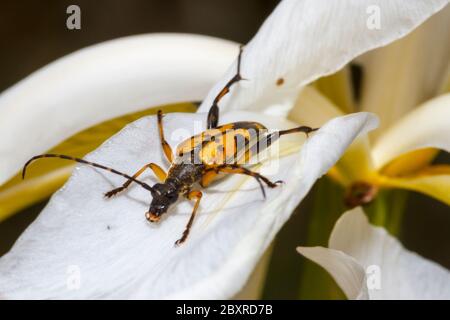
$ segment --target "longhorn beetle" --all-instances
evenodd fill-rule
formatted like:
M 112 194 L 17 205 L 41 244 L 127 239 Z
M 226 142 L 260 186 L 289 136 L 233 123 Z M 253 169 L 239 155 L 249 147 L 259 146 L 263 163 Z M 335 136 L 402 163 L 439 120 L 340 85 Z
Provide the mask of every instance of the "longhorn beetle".
M 301 132 L 307 134 L 319 129 L 304 126 L 268 133 L 266 127 L 256 122 L 237 122 L 218 126 L 219 114 L 218 103 L 230 90 L 233 85 L 243 79 L 240 72 L 242 51 L 242 46 L 238 54 L 237 72 L 233 78 L 226 84 L 213 101 L 207 117 L 207 130 L 184 141 L 178 146 L 174 156 L 170 146 L 165 139 L 162 121 L 163 115 L 160 109 L 157 114 L 157 121 L 161 146 L 166 158 L 171 164 L 167 173 L 158 165 L 154 163 L 146 164 L 132 176 L 102 165 L 66 155 L 58 154 L 44 154 L 33 157 L 25 164 L 22 173 L 22 178 L 25 178 L 26 168 L 33 161 L 40 158 L 59 158 L 73 161 L 105 170 L 121 176 L 127 179 L 123 185 L 104 194 L 109 198 L 128 188 L 133 181 L 152 193 L 152 199 L 149 210 L 145 215 L 146 219 L 151 222 L 158 222 L 162 214 L 166 213 L 169 207 L 176 202 L 180 195 L 190 200 L 195 200 L 194 208 L 180 239 L 175 242 L 176 246 L 182 243 L 187 239 L 202 197 L 202 192 L 193 188 L 194 184 L 198 182 L 202 188 L 206 188 L 219 173 L 248 175 L 255 178 L 260 185 L 264 198 L 265 194 L 263 183 L 274 189 L 281 181 L 273 182 L 259 173 L 250 170 L 239 164 L 242 159 L 248 160 L 250 156 L 257 155 L 263 148 L 259 147 L 261 141 L 267 147 L 281 136 L 287 134 Z M 137 179 L 146 169 L 151 169 L 161 182 L 151 186 Z M 238 144 L 236 138 L 244 136 L 244 144 Z M 258 136 L 251 141 L 252 132 L 256 132 Z M 218 152 L 221 156 L 217 157 Z

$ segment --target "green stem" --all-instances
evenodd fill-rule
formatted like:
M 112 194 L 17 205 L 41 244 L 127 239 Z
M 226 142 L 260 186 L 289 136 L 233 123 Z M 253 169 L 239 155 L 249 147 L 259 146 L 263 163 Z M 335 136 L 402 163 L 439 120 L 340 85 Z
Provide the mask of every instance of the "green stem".
M 305 246 L 328 246 L 328 238 L 336 221 L 344 211 L 343 196 L 344 198 L 344 190 L 338 185 L 327 177 L 324 177 L 317 182 L 313 191 L 313 203 L 309 215 L 308 230 Z M 314 263 L 302 257 L 302 264 L 300 280 L 299 299 L 344 299 L 345 297 L 342 292 L 328 273 Z
M 403 190 L 394 189 L 390 190 L 384 190 L 380 191 L 375 200 L 365 208 L 365 212 L 367 213 L 372 224 L 384 227 L 389 233 L 397 238 L 401 236 L 401 225 L 408 197 L 408 192 Z

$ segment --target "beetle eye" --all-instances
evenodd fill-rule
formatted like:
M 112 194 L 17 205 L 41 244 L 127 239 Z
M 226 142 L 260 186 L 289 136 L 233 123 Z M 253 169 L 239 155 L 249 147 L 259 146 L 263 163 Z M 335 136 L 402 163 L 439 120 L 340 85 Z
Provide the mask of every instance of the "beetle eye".
M 171 192 L 166 195 L 166 196 L 169 200 L 174 201 L 178 198 L 178 194 L 174 192 Z

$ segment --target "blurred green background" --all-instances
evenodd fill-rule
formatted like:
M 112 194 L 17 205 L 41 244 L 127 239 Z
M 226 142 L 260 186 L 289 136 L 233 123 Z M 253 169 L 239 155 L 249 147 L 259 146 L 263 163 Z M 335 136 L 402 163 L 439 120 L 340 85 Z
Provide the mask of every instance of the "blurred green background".
M 4 90 L 32 72 L 60 57 L 81 48 L 100 42 L 119 37 L 143 33 L 160 32 L 178 32 L 204 34 L 232 40 L 243 43 L 248 42 L 279 1 L 273 0 L 248 0 L 244 1 L 232 0 L 223 1 L 213 0 L 132 0 L 128 1 L 122 0 L 70 1 L 58 0 L 24 1 L 3 0 L 0 5 L 0 37 L 1 41 L 0 60 L 0 91 Z M 307 243 L 311 208 L 324 199 L 315 199 L 315 190 L 333 187 L 327 178 L 323 178 L 316 185 L 311 193 L 300 206 L 275 240 L 273 252 L 263 293 L 263 298 L 287 299 L 298 299 L 301 270 L 307 265 L 312 263 L 297 254 L 294 247 Z M 450 269 L 450 210 L 446 205 L 419 194 L 409 193 L 400 239 L 407 248 Z M 44 201 L 0 223 L 0 256 L 8 251 L 22 231 L 30 224 L 45 205 Z M 66 25 L 66 8 L 73 3 L 81 7 L 81 30 L 67 30 Z M 435 162 L 450 163 L 448 155 L 441 154 Z M 314 292 L 301 295 L 310 298 L 317 298 Z M 317 241 L 316 245 L 324 245 L 323 241 Z M 331 212 L 335 217 L 342 212 Z M 363 72 L 358 81 L 364 81 Z M 330 229 L 332 225 L 323 227 Z

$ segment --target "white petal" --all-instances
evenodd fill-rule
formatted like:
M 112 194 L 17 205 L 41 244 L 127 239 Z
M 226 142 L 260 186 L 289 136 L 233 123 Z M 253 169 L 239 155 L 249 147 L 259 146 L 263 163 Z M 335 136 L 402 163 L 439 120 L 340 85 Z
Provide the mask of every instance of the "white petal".
M 298 247 L 297 250 L 302 255 L 318 264 L 331 274 L 348 299 L 369 299 L 366 283 L 365 269 L 353 258 L 340 251 L 321 247 Z
M 14 175 L 31 156 L 44 152 L 70 136 L 88 127 L 111 118 L 150 107 L 169 103 L 202 100 L 210 88 L 220 78 L 235 57 L 237 45 L 231 42 L 203 36 L 172 34 L 154 34 L 134 36 L 110 41 L 80 50 L 56 61 L 39 70 L 6 91 L 0 97 L 0 137 L 10 137 L 1 139 L 0 148 L 0 184 Z
M 359 207 L 346 213 L 338 220 L 330 237 L 329 244 L 330 249 L 339 250 L 352 257 L 366 270 L 370 299 L 450 299 L 450 272 L 432 261 L 427 260 L 404 248 L 398 240 L 388 234 L 384 228 L 371 226 L 367 218 Z M 380 276 L 379 289 L 369 286 L 377 275 L 378 270 Z
M 242 109 L 263 110 L 269 114 L 286 115 L 292 107 L 300 87 L 322 76 L 333 73 L 357 56 L 371 49 L 385 45 L 405 35 L 446 4 L 449 0 L 416 0 L 412 1 L 398 0 L 385 1 L 381 0 L 286 0 L 281 2 L 265 22 L 256 35 L 245 48 L 242 59 L 242 76 L 250 80 L 240 82 L 220 103 L 221 110 L 232 109 Z M 236 72 L 236 63 L 228 71 L 227 76 L 211 90 L 207 98 L 201 106 L 201 110 L 206 112 L 215 96 Z M 378 12 L 380 19 L 380 29 L 373 29 L 371 22 Z M 279 86 L 276 83 L 279 78 L 284 78 L 284 84 Z
M 294 152 L 279 159 L 278 168 L 275 162 L 263 165 L 259 171 L 273 180 L 283 179 L 285 184 L 275 189 L 268 190 L 267 199 L 263 200 L 256 181 L 247 177 L 234 176 L 224 180 L 207 190 L 200 206 L 200 212 L 187 242 L 179 248 L 174 248 L 173 243 L 181 235 L 193 206 L 183 200 L 157 225 L 147 223 L 143 215 L 148 209 L 150 194 L 141 188 L 134 186 L 126 193 L 110 200 L 103 199 L 102 193 L 122 183 L 123 178 L 87 167 L 78 168 L 65 186 L 53 196 L 50 202 L 38 218 L 23 234 L 9 253 L 0 259 L 0 296 L 14 298 L 231 298 L 244 284 L 257 262 L 280 228 L 317 179 L 333 165 L 356 136 L 374 128 L 377 120 L 369 114 L 361 113 L 334 119 L 325 125 L 304 144 L 299 155 L 300 136 L 291 135 L 296 142 Z M 130 174 L 150 161 L 163 165 L 155 117 L 145 117 L 129 125 L 86 158 L 124 171 Z M 164 119 L 166 134 L 172 144 L 204 129 L 205 114 L 169 114 Z M 256 120 L 273 127 L 288 127 L 290 123 L 257 114 L 235 112 L 222 116 L 222 123 L 238 120 Z M 74 289 L 66 283 L 72 284 L 78 271 L 80 276 L 80 288 Z M 140 179 L 147 181 L 155 181 L 147 174 Z
M 362 110 L 376 113 L 381 119 L 380 128 L 371 134 L 377 136 L 399 120 L 407 112 L 427 100 L 439 94 L 443 83 L 448 75 L 448 66 L 450 59 L 450 9 L 450 5 L 434 16 L 406 37 L 389 45 L 370 52 L 362 57 L 364 72 L 364 79 L 362 83 L 361 104 Z
M 381 135 L 373 148 L 373 157 L 376 168 L 381 168 L 390 161 L 402 154 L 415 150 L 428 147 L 432 147 L 441 149 L 450 152 L 450 94 L 445 94 L 427 102 L 407 114 L 388 130 Z

